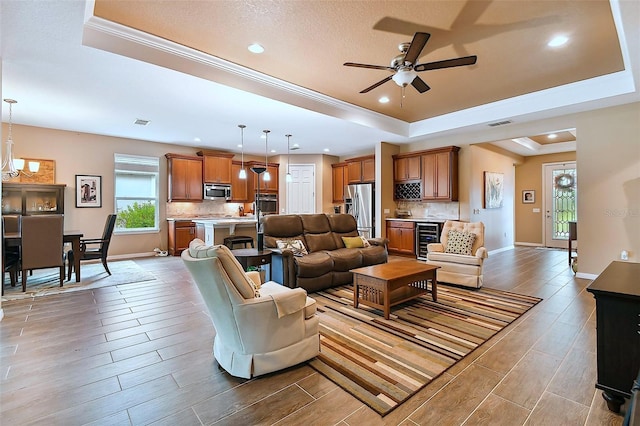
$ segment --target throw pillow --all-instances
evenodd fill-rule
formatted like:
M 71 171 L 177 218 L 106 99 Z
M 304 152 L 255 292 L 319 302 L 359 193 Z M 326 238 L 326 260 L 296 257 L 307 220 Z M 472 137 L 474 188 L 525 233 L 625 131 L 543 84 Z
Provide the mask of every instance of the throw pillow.
M 363 247 L 370 247 L 371 245 L 367 239 L 365 237 L 361 236 L 358 238 L 361 238 L 363 243 Z
M 364 244 L 362 238 L 358 236 L 356 237 L 342 237 L 343 242 L 346 248 L 360 248 L 364 247 Z
M 447 253 L 466 255 L 472 255 L 472 246 L 475 241 L 476 235 L 472 233 L 464 232 L 453 230 L 449 230 L 447 237 L 447 245 L 445 251 Z
M 287 249 L 291 250 L 295 256 L 302 256 L 308 254 L 308 252 L 302 240 L 296 239 L 289 240 L 285 239 L 283 240 L 276 240 L 276 244 L 278 248 L 282 250 Z

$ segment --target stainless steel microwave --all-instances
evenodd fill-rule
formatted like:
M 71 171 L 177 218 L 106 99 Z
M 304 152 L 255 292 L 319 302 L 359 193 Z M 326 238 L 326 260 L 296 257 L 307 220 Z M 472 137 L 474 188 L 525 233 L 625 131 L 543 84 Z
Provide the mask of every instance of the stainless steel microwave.
M 231 185 L 225 184 L 217 184 L 205 183 L 203 193 L 203 199 L 208 200 L 230 200 L 232 195 L 231 189 Z

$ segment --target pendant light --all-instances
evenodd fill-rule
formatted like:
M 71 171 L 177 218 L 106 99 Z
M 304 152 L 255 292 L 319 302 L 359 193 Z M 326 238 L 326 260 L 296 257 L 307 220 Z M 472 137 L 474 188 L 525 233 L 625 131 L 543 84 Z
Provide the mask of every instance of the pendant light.
M 270 174 L 268 170 L 267 156 L 268 148 L 268 133 L 270 133 L 270 130 L 262 130 L 265 135 L 265 170 L 266 170 L 263 177 L 263 181 L 266 182 L 271 180 L 271 178 Z
M 287 139 L 287 167 L 286 182 L 292 182 L 292 177 L 290 173 L 290 140 L 291 134 L 284 135 Z
M 239 173 L 239 179 L 246 179 L 247 177 L 246 171 L 244 167 L 244 136 L 243 136 L 246 125 L 241 124 L 237 126 L 241 129 L 241 138 L 242 162 L 241 169 Z

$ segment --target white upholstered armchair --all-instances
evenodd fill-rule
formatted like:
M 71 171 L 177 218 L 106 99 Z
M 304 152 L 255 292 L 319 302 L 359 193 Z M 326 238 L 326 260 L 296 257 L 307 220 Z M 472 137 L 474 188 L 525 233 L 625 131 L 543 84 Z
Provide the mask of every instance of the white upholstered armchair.
M 220 366 L 233 376 L 249 378 L 279 370 L 303 362 L 316 356 L 319 352 L 319 321 L 316 315 L 316 304 L 302 288 L 291 289 L 270 281 L 260 286 L 260 276 L 257 271 L 246 273 L 226 246 L 206 246 L 203 241 L 196 239 L 190 243 L 189 249 L 182 252 L 182 259 L 193 277 L 206 304 L 216 332 L 212 351 Z
M 453 221 L 446 221 L 442 229 L 440 243 L 432 243 L 427 245 L 427 263 L 441 267 L 437 271 L 437 281 L 477 288 L 483 287 L 483 260 L 489 256 L 484 245 L 484 224 L 481 222 L 469 223 Z

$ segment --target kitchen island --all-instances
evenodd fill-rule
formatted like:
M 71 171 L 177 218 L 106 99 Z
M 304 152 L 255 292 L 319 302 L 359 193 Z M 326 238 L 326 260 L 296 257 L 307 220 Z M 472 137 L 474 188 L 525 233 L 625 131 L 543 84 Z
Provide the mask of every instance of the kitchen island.
M 236 234 L 237 227 L 241 229 L 240 233 L 251 237 L 255 239 L 257 231 L 256 227 L 257 221 L 255 217 L 224 217 L 220 218 L 196 218 L 191 220 L 196 226 L 196 237 L 200 238 L 208 245 L 213 245 L 222 244 L 225 237 Z

